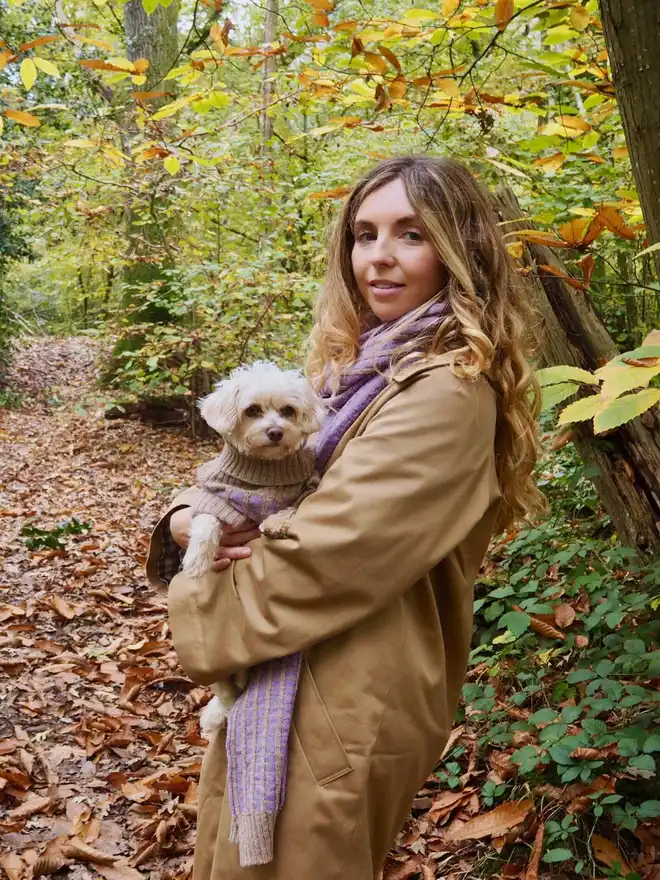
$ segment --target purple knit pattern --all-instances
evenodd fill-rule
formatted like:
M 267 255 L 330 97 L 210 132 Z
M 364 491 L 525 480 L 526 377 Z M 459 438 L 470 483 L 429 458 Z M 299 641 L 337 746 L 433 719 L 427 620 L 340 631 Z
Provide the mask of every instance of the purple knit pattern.
M 230 840 L 239 845 L 239 860 L 242 867 L 269 863 L 273 858 L 275 820 L 285 799 L 288 743 L 303 654 L 297 654 L 265 662 L 251 669 L 247 688 L 238 698 L 228 717 L 226 747 L 228 762 L 227 785 L 231 816 Z M 317 443 L 317 471 L 323 473 L 339 441 L 364 410 L 386 386 L 392 351 L 408 344 L 411 351 L 423 351 L 433 337 L 448 308 L 435 301 L 411 323 L 384 340 L 383 335 L 394 326 L 383 322 L 361 334 L 357 361 L 342 377 L 337 393 L 324 392 L 329 410 Z
M 328 411 L 317 441 L 316 453 L 317 471 L 323 473 L 337 445 L 346 432 L 388 383 L 388 373 L 392 351 L 409 344 L 412 351 L 422 351 L 430 343 L 449 308 L 442 302 L 434 302 L 413 321 L 402 327 L 401 331 L 383 342 L 381 338 L 393 328 L 393 323 L 382 323 L 362 333 L 357 361 L 351 367 L 341 378 L 337 392 L 333 396 L 327 388 L 322 394 L 326 399 Z

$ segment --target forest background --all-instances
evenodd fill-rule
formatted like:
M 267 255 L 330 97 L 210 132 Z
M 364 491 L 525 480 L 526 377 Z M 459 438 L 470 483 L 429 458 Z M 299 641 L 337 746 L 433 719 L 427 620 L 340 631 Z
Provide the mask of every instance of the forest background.
M 81 419 L 94 410 L 109 417 L 138 416 L 184 436 L 201 434 L 193 402 L 234 365 L 264 357 L 300 367 L 315 293 L 323 276 L 327 230 L 339 203 L 359 174 L 382 158 L 416 151 L 463 160 L 495 196 L 504 234 L 546 328 L 539 334 L 546 448 L 537 475 L 552 504 L 548 518 L 497 537 L 477 587 L 474 648 L 459 719 L 447 752 L 419 799 L 387 867 L 386 878 L 494 875 L 532 880 L 542 875 L 660 877 L 660 796 L 657 789 L 658 581 L 660 446 L 658 439 L 660 286 L 658 280 L 660 125 L 653 97 L 660 88 L 660 25 L 654 0 L 443 0 L 432 4 L 351 0 L 228 2 L 217 0 L 0 1 L 0 363 L 4 376 L 0 404 L 11 416 L 30 410 L 32 399 L 12 378 L 10 361 L 20 336 L 76 337 L 100 353 L 98 384 L 72 405 Z M 156 860 L 160 871 L 192 835 L 192 823 L 154 824 L 153 817 L 141 824 L 130 871 Z M 17 519 L 12 540 L 31 552 L 75 553 L 76 518 L 55 524 L 35 515 Z M 10 746 L 0 776 L 9 782 L 10 838 L 41 813 L 26 810 L 40 779 L 17 786 Z M 149 802 L 190 819 L 194 798 L 187 786 L 158 792 Z M 8 857 L 0 862 L 11 880 L 21 880 L 35 865 Z M 63 864 L 100 862 L 72 847 L 68 841 Z M 59 623 L 73 628 L 84 613 L 71 612 Z M 119 787 L 118 810 L 131 805 Z M 191 733 L 181 750 L 200 746 Z M 202 459 L 206 440 L 191 446 Z

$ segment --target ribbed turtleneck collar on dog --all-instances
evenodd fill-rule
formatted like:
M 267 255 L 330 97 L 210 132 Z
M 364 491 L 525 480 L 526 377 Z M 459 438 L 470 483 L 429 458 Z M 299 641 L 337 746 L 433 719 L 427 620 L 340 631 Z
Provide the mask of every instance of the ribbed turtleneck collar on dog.
M 230 476 L 247 484 L 261 488 L 265 486 L 285 486 L 303 482 L 314 474 L 315 465 L 314 452 L 306 446 L 286 456 L 276 459 L 266 459 L 245 455 L 227 441 L 220 454 L 214 461 L 214 470 L 219 470 Z

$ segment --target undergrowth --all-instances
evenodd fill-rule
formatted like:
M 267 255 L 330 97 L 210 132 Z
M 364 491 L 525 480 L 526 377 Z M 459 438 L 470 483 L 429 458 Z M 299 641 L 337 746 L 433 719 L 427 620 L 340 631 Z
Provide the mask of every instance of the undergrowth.
M 660 754 L 659 696 L 660 562 L 641 563 L 630 549 L 620 546 L 572 445 L 545 458 L 539 468 L 539 481 L 548 497 L 552 511 L 546 520 L 501 537 L 493 548 L 476 587 L 474 642 L 459 717 L 469 738 L 459 737 L 435 772 L 440 783 L 452 789 L 478 784 L 482 806 L 488 809 L 508 801 L 531 797 L 536 818 L 545 822 L 543 865 L 581 876 L 637 877 L 629 863 L 643 863 L 643 849 L 658 833 L 660 797 L 656 763 Z M 513 848 L 504 846 L 498 864 L 515 859 L 515 847 L 530 847 L 519 840 Z M 602 852 L 604 837 L 619 842 L 619 851 Z

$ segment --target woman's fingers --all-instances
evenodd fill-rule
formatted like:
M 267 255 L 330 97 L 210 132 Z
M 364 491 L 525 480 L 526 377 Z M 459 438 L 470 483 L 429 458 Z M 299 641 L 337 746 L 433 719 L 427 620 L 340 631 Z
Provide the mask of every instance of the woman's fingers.
M 239 530 L 234 529 L 230 530 L 229 527 L 224 527 L 221 539 L 221 546 L 226 548 L 233 547 L 238 547 L 246 544 L 260 536 L 260 532 L 257 526 L 250 525 L 248 528 L 243 527 Z
M 222 546 L 218 550 L 213 566 L 213 571 L 222 571 L 228 568 L 232 561 L 247 558 L 251 555 L 251 548 L 241 546 L 231 547 L 226 547 Z

